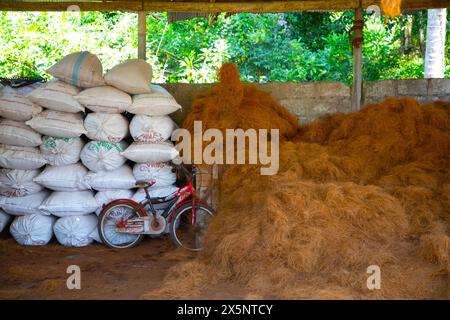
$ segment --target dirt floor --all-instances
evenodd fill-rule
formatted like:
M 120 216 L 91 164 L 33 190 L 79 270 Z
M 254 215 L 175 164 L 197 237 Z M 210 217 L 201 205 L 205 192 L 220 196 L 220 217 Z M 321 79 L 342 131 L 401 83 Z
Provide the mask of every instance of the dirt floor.
M 142 295 L 158 288 L 170 267 L 181 261 L 187 261 L 194 258 L 193 254 L 180 249 L 175 249 L 169 239 L 146 239 L 137 247 L 125 250 L 114 250 L 97 243 L 81 248 L 65 247 L 57 243 L 54 238 L 50 244 L 43 246 L 20 246 L 5 229 L 0 235 L 0 299 L 139 299 Z M 202 292 L 200 299 L 241 299 L 245 297 L 245 290 L 227 283 L 221 283 Z M 67 290 L 66 281 L 69 276 L 66 272 L 68 265 L 78 265 L 81 270 L 81 290 Z

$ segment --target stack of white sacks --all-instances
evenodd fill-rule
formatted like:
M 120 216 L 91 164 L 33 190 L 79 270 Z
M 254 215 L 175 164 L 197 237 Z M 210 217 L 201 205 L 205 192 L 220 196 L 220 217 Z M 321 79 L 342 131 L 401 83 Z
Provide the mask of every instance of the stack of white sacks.
M 169 139 L 175 127 L 174 122 L 167 115 L 181 108 L 167 91 L 157 86 L 150 88 L 152 69 L 145 61 L 136 59 L 127 61 L 111 69 L 104 77 L 101 64 L 97 56 L 86 52 L 78 52 L 67 56 L 47 71 L 56 78 L 24 98 L 6 90 L 0 98 L 0 116 L 4 117 L 0 123 L 0 166 L 4 168 L 0 175 L 0 207 L 6 212 L 0 211 L 0 231 L 8 222 L 8 214 L 20 216 L 11 223 L 10 232 L 19 243 L 31 245 L 47 244 L 54 232 L 59 243 L 69 246 L 85 246 L 95 240 L 100 241 L 97 231 L 97 217 L 103 205 L 114 199 L 131 197 L 141 201 L 143 197 L 139 191 L 134 195 L 135 180 L 154 179 L 158 182 L 151 191 L 152 196 L 164 196 L 176 190 L 175 183 L 176 177 L 169 162 L 178 155 Z M 128 119 L 122 114 L 126 111 L 136 114 L 130 124 L 131 135 L 135 141 L 129 147 L 125 140 L 128 135 Z M 137 162 L 132 169 L 126 160 Z M 89 140 L 86 144 L 80 136 L 84 134 Z
M 0 99 L 0 114 L 2 118 L 0 122 L 0 164 L 1 168 L 0 175 L 0 193 L 1 197 L 0 226 L 0 231 L 7 225 L 12 216 L 17 216 L 10 227 L 11 233 L 18 242 L 24 244 L 45 244 L 51 239 L 53 234 L 52 229 L 55 218 L 41 215 L 39 207 L 42 202 L 50 193 L 32 180 L 39 175 L 41 169 L 46 163 L 39 150 L 42 140 L 41 135 L 24 123 L 41 112 L 42 108 L 26 98 L 16 94 L 13 90 L 3 90 Z
M 133 105 L 127 110 L 131 113 L 135 114 L 130 123 L 130 133 L 134 141 L 124 152 L 124 156 L 136 163 L 133 168 L 133 173 L 136 180 L 155 180 L 156 182 L 150 190 L 150 197 L 165 197 L 177 190 L 175 183 L 177 178 L 170 161 L 175 158 L 178 154 L 170 140 L 172 133 L 176 128 L 176 125 L 168 114 L 178 110 L 179 106 L 166 90 L 156 85 L 151 85 L 152 93 L 148 94 L 135 95 L 133 98 Z M 139 189 L 133 197 L 133 200 L 140 202 L 145 198 L 145 193 L 143 189 Z

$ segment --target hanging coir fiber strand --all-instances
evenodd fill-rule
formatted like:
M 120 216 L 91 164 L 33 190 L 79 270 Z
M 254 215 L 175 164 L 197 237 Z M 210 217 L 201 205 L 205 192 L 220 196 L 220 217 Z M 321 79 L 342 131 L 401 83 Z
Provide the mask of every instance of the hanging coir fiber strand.
M 381 7 L 384 13 L 389 16 L 399 16 L 401 12 L 401 0 L 381 0 Z

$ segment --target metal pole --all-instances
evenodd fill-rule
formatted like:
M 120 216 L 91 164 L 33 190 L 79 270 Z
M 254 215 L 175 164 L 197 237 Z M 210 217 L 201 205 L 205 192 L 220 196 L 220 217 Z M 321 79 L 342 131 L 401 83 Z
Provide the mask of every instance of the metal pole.
M 362 56 L 363 34 L 363 8 L 359 8 L 355 10 L 355 18 L 353 28 L 353 39 L 352 43 L 353 51 L 353 77 L 352 108 L 355 112 L 361 108 L 362 100 L 363 85 L 362 72 Z
M 146 60 L 146 12 L 144 11 L 139 11 L 138 14 L 138 58 L 141 59 Z

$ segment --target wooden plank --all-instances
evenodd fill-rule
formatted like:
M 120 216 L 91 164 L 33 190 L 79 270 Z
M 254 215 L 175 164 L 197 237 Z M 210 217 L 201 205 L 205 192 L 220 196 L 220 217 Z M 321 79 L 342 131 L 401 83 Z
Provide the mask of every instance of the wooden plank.
M 450 1 L 448 0 L 437 0 L 425 1 L 407 0 L 403 0 L 402 5 L 402 9 L 407 9 L 411 10 L 418 9 L 439 8 L 445 8 L 450 7 Z
M 66 11 L 69 6 L 76 5 L 83 11 L 155 11 L 178 12 L 200 12 L 204 13 L 213 12 L 251 12 L 255 13 L 274 12 L 317 11 L 333 11 L 352 10 L 359 7 L 359 0 L 312 0 L 274 1 L 224 1 L 220 2 L 208 1 L 167 1 L 162 0 L 126 1 L 72 1 L 42 2 L 30 0 L 26 2 L 4 1 L 0 2 L 0 11 Z M 449 0 L 403 0 L 402 5 L 402 10 L 409 10 L 433 8 L 444 8 L 450 6 Z M 381 0 L 361 0 L 363 9 L 373 4 L 379 5 Z
M 402 10 L 415 10 L 433 8 L 445 8 L 450 7 L 450 1 L 448 0 L 403 0 L 401 6 Z M 380 6 L 380 0 L 362 0 L 362 7 L 365 8 L 369 7 L 369 6 L 374 4 Z
M 146 60 L 146 19 L 147 13 L 144 11 L 139 11 L 138 14 L 138 58 L 141 59 Z
M 43 3 L 37 2 L 0 2 L 0 11 L 66 11 L 69 6 L 75 5 L 79 7 L 81 11 L 141 11 L 143 7 L 142 5 L 142 1 L 124 1 L 102 2 L 91 2 L 68 1 L 64 2 L 47 2 Z
M 202 2 L 188 1 L 118 1 L 92 2 L 69 1 L 57 2 L 0 2 L 0 10 L 5 11 L 66 11 L 69 6 L 73 5 L 77 5 L 81 11 L 115 11 L 119 10 L 128 11 L 145 11 L 188 12 L 252 12 L 256 13 L 269 12 L 281 12 L 304 11 L 314 10 L 335 11 L 358 8 L 358 0 L 336 0 L 332 1 L 322 0 L 295 0 L 293 1 L 253 1 L 223 2 L 212 2 L 206 1 Z
M 302 11 L 337 11 L 354 9 L 358 7 L 359 0 L 304 0 L 302 1 L 254 1 L 232 2 L 197 2 L 189 1 L 164 3 L 160 1 L 144 2 L 144 10 L 149 11 L 188 12 L 204 12 L 208 13 L 221 12 L 229 12 L 234 13 L 238 12 L 261 13 L 291 12 Z
M 352 99 L 353 97 L 352 106 L 352 110 L 357 111 L 361 108 L 362 100 L 363 83 L 362 74 L 362 50 L 363 42 L 362 44 L 363 34 L 363 8 L 359 8 L 355 10 L 355 15 L 353 37 L 353 76 Z

